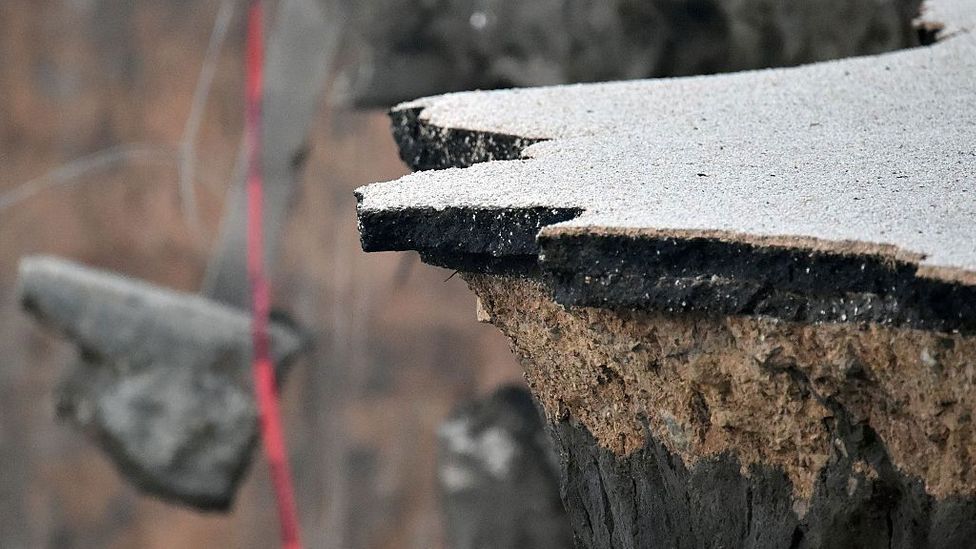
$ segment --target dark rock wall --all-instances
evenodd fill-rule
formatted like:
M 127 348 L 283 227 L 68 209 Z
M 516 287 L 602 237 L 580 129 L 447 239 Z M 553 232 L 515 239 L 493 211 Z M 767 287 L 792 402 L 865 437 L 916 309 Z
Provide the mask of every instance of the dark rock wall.
M 817 481 L 813 498 L 803 506 L 794 503 L 790 481 L 777 469 L 753 464 L 745 472 L 733 456 L 723 454 L 688 468 L 649 432 L 645 447 L 624 458 L 600 446 L 586 428 L 568 416 L 552 424 L 552 432 L 560 457 L 563 496 L 574 527 L 578 548 L 757 548 L 961 549 L 972 547 L 976 536 L 976 500 L 954 497 L 938 501 L 924 494 L 920 481 L 899 474 L 891 465 L 883 443 L 872 431 L 849 427 L 845 436 L 855 450 L 833 455 Z M 871 463 L 877 470 L 861 470 L 858 462 Z
M 343 0 L 350 15 L 351 42 L 357 63 L 344 73 L 347 99 L 356 104 L 384 105 L 446 91 L 699 74 L 788 65 L 873 53 L 917 45 L 919 38 L 910 21 L 918 14 L 919 0 L 543 0 Z

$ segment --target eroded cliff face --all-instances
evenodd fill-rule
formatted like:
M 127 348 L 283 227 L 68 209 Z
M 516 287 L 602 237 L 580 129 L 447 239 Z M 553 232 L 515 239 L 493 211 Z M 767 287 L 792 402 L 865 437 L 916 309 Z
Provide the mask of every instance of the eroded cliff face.
M 976 406 L 974 390 L 976 337 L 861 324 L 800 324 L 753 317 L 716 317 L 585 308 L 566 309 L 552 301 L 542 283 L 517 277 L 466 275 L 469 284 L 479 297 L 479 316 L 497 326 L 510 339 L 532 389 L 554 424 L 571 419 L 586 429 L 601 446 L 623 460 L 656 440 L 690 469 L 723 456 L 736 460 L 744 477 L 757 466 L 784 472 L 792 487 L 793 511 L 801 518 L 836 463 L 845 462 L 852 494 L 859 480 L 870 481 L 889 474 L 903 477 L 906 485 L 919 482 L 926 499 L 969 499 L 976 495 L 976 437 L 970 413 Z

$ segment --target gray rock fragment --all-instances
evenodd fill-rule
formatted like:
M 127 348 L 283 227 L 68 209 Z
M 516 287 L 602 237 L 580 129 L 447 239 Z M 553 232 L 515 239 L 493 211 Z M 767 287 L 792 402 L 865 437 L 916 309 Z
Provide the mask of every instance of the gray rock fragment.
M 517 387 L 503 387 L 489 397 L 466 404 L 440 427 L 438 475 L 445 513 L 448 545 L 456 549 L 491 548 L 500 549 L 530 547 L 539 549 L 572 547 L 572 536 L 570 526 L 560 500 L 556 459 L 539 413 L 528 390 Z
M 248 314 L 195 295 L 172 291 L 51 257 L 34 257 L 21 260 L 19 287 L 22 306 L 40 321 L 68 337 L 79 348 L 79 360 L 60 386 L 57 413 L 88 433 L 99 443 L 129 480 L 148 493 L 204 509 L 222 510 L 230 507 L 237 485 L 247 467 L 257 435 L 257 415 L 250 374 L 250 323 Z M 287 327 L 272 326 L 272 355 L 280 371 L 301 350 L 301 339 Z

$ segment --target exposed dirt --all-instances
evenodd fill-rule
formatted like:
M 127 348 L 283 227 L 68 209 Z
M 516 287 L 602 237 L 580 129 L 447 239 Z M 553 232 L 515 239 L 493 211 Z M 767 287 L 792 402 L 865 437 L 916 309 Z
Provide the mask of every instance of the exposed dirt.
M 522 363 L 530 385 L 552 419 L 569 413 L 580 420 L 602 445 L 622 456 L 643 447 L 646 426 L 690 466 L 703 458 L 728 451 L 739 458 L 744 474 L 754 462 L 776 466 L 786 472 L 800 501 L 810 498 L 818 474 L 834 451 L 845 451 L 835 432 L 839 419 L 869 425 L 883 440 L 895 465 L 904 473 L 922 479 L 927 492 L 937 498 L 976 494 L 976 435 L 970 414 L 976 404 L 974 389 L 976 337 L 849 323 L 811 325 L 748 317 L 714 317 L 584 308 L 567 310 L 551 300 L 543 284 L 529 279 L 467 274 L 466 279 L 480 298 L 479 317 L 488 319 L 511 339 L 513 349 Z

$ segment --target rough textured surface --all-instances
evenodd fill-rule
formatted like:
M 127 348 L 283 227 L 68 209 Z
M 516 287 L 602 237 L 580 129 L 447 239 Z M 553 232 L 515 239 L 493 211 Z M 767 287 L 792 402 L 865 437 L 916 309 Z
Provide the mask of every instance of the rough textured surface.
M 818 481 L 817 491 L 808 505 L 799 505 L 791 499 L 789 482 L 779 470 L 755 464 L 744 470 L 734 457 L 723 454 L 689 467 L 651 435 L 643 448 L 624 458 L 601 447 L 585 429 L 569 417 L 553 425 L 554 437 L 561 453 L 565 500 L 575 528 L 578 548 L 646 548 L 650 547 L 705 548 L 831 549 L 840 548 L 877 549 L 970 548 L 976 532 L 976 500 L 958 497 L 936 500 L 924 494 L 918 482 L 895 471 L 888 462 L 883 446 L 869 430 L 856 428 L 844 434 L 846 453 L 836 451 Z M 867 460 L 877 464 L 877 468 L 867 465 Z
M 393 133 L 399 147 L 401 159 L 414 170 L 441 169 L 455 167 L 467 167 L 480 162 L 517 158 L 523 149 L 541 140 L 498 133 L 436 127 L 422 122 L 417 118 L 423 109 L 418 107 L 414 109 L 406 108 L 391 111 Z
M 688 463 L 731 450 L 745 467 L 757 463 L 775 466 L 786 472 L 800 498 L 810 498 L 818 474 L 837 443 L 831 423 L 843 415 L 853 424 L 870 426 L 886 443 L 894 464 L 905 473 L 924 480 L 927 492 L 940 498 L 956 494 L 976 495 L 976 433 L 970 420 L 976 401 L 975 338 L 915 330 L 833 324 L 816 326 L 749 317 L 718 317 L 611 311 L 593 308 L 564 309 L 549 298 L 543 285 L 525 279 L 467 275 L 491 321 L 512 339 L 533 390 L 552 418 L 567 412 L 588 428 L 602 445 L 624 456 L 645 445 L 645 420 L 653 433 Z
M 174 292 L 53 258 L 37 257 L 22 260 L 19 279 L 21 303 L 40 321 L 69 337 L 79 348 L 79 361 L 61 384 L 58 413 L 92 435 L 132 482 L 153 494 L 206 509 L 225 509 L 231 504 L 237 485 L 249 462 L 257 433 L 257 413 L 253 398 L 249 364 L 250 346 L 249 315 L 194 295 Z M 272 327 L 272 356 L 281 367 L 297 354 L 301 347 L 299 338 L 287 328 Z
M 540 548 L 562 549 L 571 546 L 572 531 L 560 499 L 556 458 L 539 411 L 527 389 L 506 385 L 489 396 L 466 404 L 455 412 L 439 429 L 438 479 L 442 493 L 449 547 L 456 549 L 492 548 L 497 549 Z
M 533 391 L 548 413 L 562 457 L 565 500 L 582 546 L 593 547 L 763 547 L 955 547 L 976 532 L 976 432 L 973 428 L 976 338 L 914 330 L 837 324 L 815 326 L 757 318 L 612 311 L 593 308 L 565 309 L 552 301 L 543 285 L 523 278 L 465 275 L 479 297 L 479 316 L 499 327 L 510 339 Z
M 917 37 L 910 24 L 921 0 L 818 0 L 814 1 L 746 0 L 532 0 L 358 0 L 345 2 L 350 18 L 347 30 L 359 55 L 340 77 L 346 100 L 359 105 L 387 105 L 416 97 L 450 91 L 699 74 L 797 64 L 901 48 L 916 43 Z
M 484 163 L 465 168 L 424 172 L 359 189 L 361 230 L 366 248 L 427 250 L 442 265 L 470 266 L 475 255 L 500 266 L 499 257 L 538 252 L 542 269 L 555 275 L 557 293 L 566 303 L 666 307 L 669 301 L 691 310 L 766 314 L 794 320 L 866 320 L 934 329 L 971 331 L 976 324 L 976 311 L 969 306 L 975 283 L 976 195 L 971 191 L 976 155 L 972 145 L 976 116 L 971 99 L 976 93 L 976 40 L 968 30 L 976 16 L 970 3 L 944 0 L 930 3 L 927 18 L 945 22 L 944 39 L 929 47 L 794 68 L 704 77 L 447 95 L 400 106 L 395 117 L 417 120 L 415 128 L 397 135 L 434 136 L 425 140 L 401 139 L 407 160 L 423 157 L 416 167 L 465 166 L 474 161 L 497 158 L 514 147 L 512 140 L 549 140 L 524 148 L 522 160 Z M 654 256 L 663 243 L 674 246 L 677 255 L 704 242 L 722 252 L 679 270 Z M 579 216 L 538 229 L 533 224 L 498 224 L 493 219 L 546 208 Z M 666 289 L 682 278 L 703 291 L 652 295 L 643 276 L 626 276 L 656 268 L 668 272 L 659 285 Z M 773 257 L 772 267 L 746 276 L 736 266 L 755 264 L 756 250 Z M 443 231 L 441 219 L 474 220 L 465 231 Z M 628 254 L 611 255 L 618 243 L 606 240 L 631 240 Z M 373 230 L 394 223 L 401 230 L 380 235 Z M 860 319 L 846 303 L 848 293 L 854 296 Z M 711 277 L 724 269 L 733 273 L 731 280 Z M 755 301 L 745 295 L 749 288 L 761 290 Z M 739 287 L 726 293 L 729 282 Z
M 976 71 L 975 7 L 970 1 L 934 0 L 919 23 L 926 48 L 794 68 L 705 77 L 450 95 L 401 105 L 392 115 L 403 158 L 416 168 L 442 168 L 357 190 L 361 234 L 365 250 L 419 250 L 426 261 L 489 275 L 466 275 L 480 299 L 479 314 L 507 333 L 553 426 L 563 469 L 563 492 L 580 545 L 596 547 L 966 547 L 976 535 L 976 434 L 972 426 L 976 314 L 976 197 L 973 193 Z M 527 278 L 497 276 L 516 271 Z
M 712 314 L 764 315 L 797 322 L 868 322 L 949 332 L 958 331 L 969 333 L 976 331 L 976 286 L 919 276 L 917 265 L 909 259 L 898 259 L 899 251 L 891 248 L 889 257 L 859 243 L 848 243 L 853 249 L 844 253 L 831 253 L 819 242 L 808 242 L 809 249 L 798 248 L 801 238 L 754 241 L 736 242 L 725 235 L 703 236 L 694 234 L 666 236 L 629 231 L 593 231 L 577 230 L 553 238 L 543 234 L 537 241 L 543 250 L 547 272 L 558 302 L 586 306 L 632 306 L 672 312 L 689 311 Z

